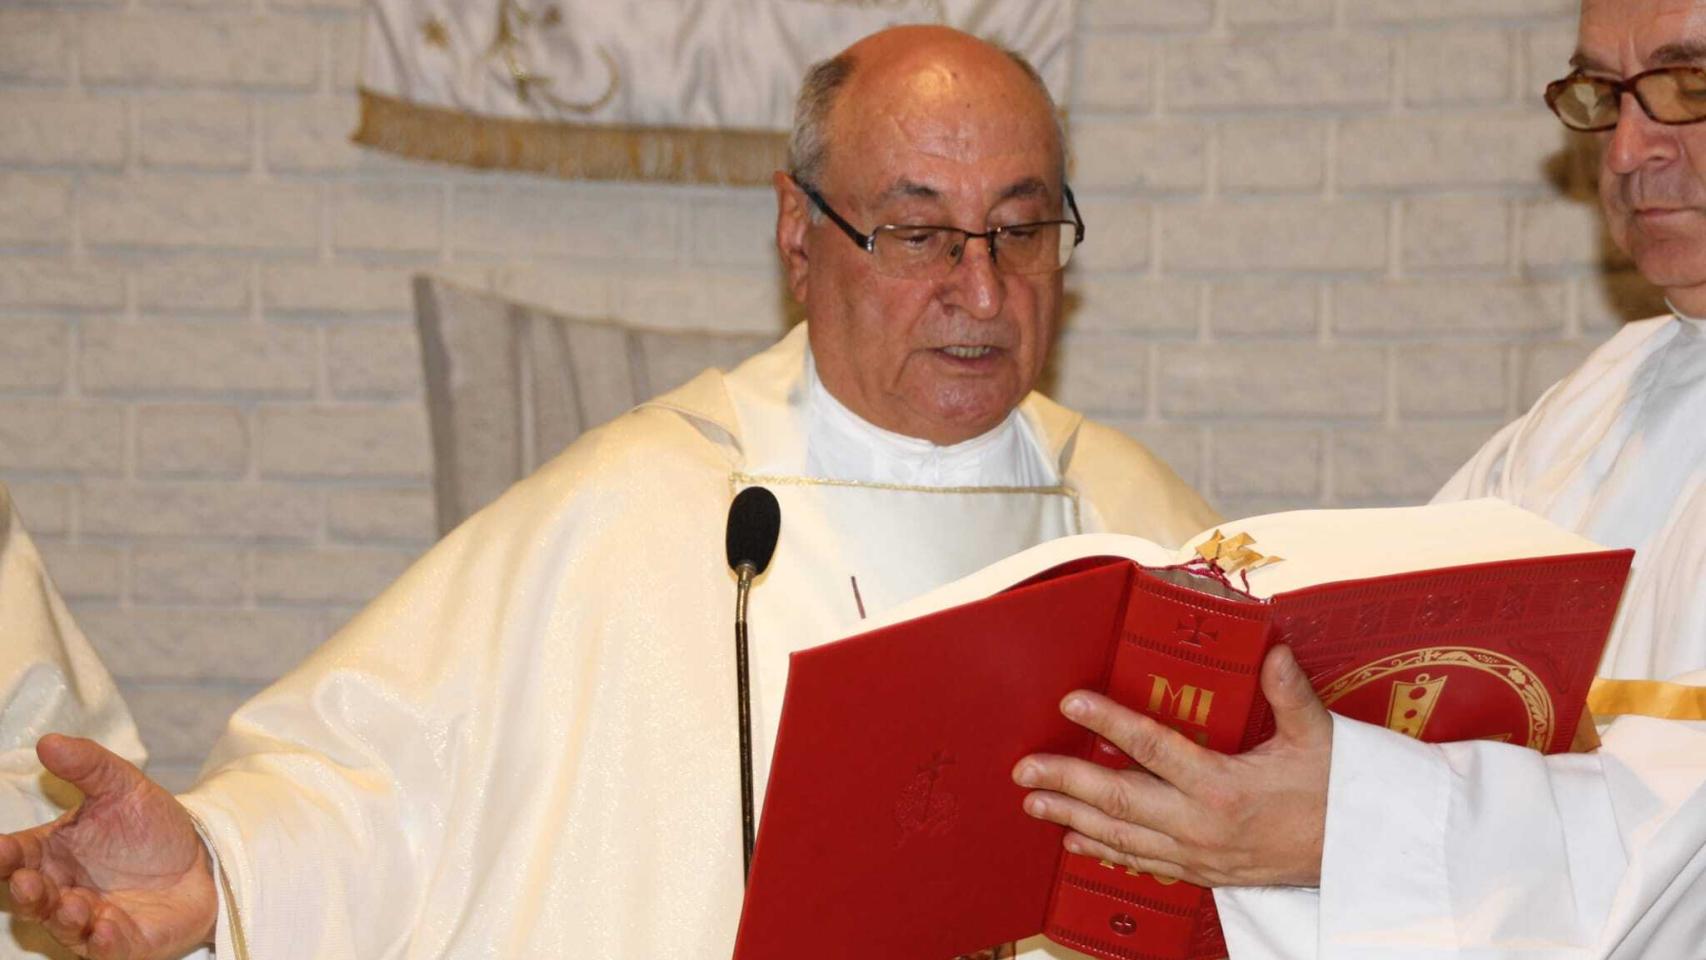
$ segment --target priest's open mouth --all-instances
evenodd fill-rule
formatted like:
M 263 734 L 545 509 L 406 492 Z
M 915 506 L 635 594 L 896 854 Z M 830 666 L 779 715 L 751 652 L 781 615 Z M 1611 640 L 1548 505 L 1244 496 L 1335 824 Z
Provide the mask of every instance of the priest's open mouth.
M 999 348 L 987 345 L 978 346 L 962 345 L 954 345 L 937 348 L 938 352 L 943 353 L 951 357 L 962 360 L 974 360 L 983 358 L 996 352 Z

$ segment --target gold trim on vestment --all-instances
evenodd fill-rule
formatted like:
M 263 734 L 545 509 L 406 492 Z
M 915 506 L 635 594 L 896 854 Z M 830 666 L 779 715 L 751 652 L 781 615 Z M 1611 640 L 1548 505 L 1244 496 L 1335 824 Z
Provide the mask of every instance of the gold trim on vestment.
M 1041 487 L 1023 486 L 962 486 L 942 487 L 785 475 L 755 476 L 736 471 L 731 474 L 731 485 L 821 486 L 938 494 L 992 494 L 1015 495 L 1029 494 L 1066 497 L 1071 505 L 1074 530 L 1083 533 L 1078 491 L 1063 485 Z
M 1706 721 L 1706 688 L 1652 680 L 1595 678 L 1588 694 L 1587 707 L 1595 717 L 1634 715 L 1676 720 Z
M 236 897 L 230 885 L 229 872 L 224 866 L 210 833 L 197 815 L 186 810 L 205 849 L 213 861 L 213 868 L 218 877 L 220 889 L 219 894 L 227 906 L 227 919 L 235 952 L 235 960 L 250 960 Z
M 412 102 L 362 88 L 360 125 L 350 138 L 355 143 L 416 159 L 487 169 L 506 169 L 548 174 L 567 179 L 627 180 L 755 186 L 769 184 L 774 171 L 786 167 L 787 132 L 773 130 L 586 124 L 487 116 Z

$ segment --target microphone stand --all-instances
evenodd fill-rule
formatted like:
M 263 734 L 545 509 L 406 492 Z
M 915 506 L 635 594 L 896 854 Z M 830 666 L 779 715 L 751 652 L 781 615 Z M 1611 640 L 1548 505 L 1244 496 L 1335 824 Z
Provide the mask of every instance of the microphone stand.
M 742 815 L 744 862 L 743 881 L 750 876 L 755 836 L 751 717 L 747 622 L 747 607 L 748 595 L 756 568 L 752 562 L 742 562 L 737 566 L 736 639 L 736 660 L 737 676 Z
M 768 489 L 754 486 L 740 491 L 731 503 L 725 534 L 725 551 L 728 564 L 737 577 L 736 632 L 736 654 L 744 864 L 743 881 L 749 879 L 754 852 L 755 834 L 749 658 L 747 618 L 748 596 L 755 577 L 763 573 L 769 564 L 777 546 L 780 526 L 780 509 L 775 496 Z

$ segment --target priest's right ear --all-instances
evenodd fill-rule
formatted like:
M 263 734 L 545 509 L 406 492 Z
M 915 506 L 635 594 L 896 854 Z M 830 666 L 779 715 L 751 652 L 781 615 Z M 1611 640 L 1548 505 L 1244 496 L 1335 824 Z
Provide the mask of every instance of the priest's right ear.
M 776 241 L 790 292 L 797 303 L 805 304 L 807 295 L 809 255 L 807 249 L 808 229 L 811 223 L 811 205 L 801 188 L 787 172 L 777 171 L 773 175 L 773 183 L 777 198 Z

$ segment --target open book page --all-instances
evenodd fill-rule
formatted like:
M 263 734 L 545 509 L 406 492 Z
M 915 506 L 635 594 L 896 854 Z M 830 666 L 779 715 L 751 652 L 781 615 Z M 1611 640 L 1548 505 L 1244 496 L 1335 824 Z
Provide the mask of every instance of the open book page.
M 1521 508 L 1493 498 L 1414 507 L 1290 511 L 1225 522 L 1192 538 L 1183 548 L 1170 549 L 1141 538 L 1115 534 L 1089 534 L 1057 539 L 1010 556 L 966 577 L 890 609 L 881 617 L 858 624 L 860 633 L 987 597 L 1060 564 L 1091 556 L 1126 557 L 1147 568 L 1179 565 L 1196 556 L 1195 547 L 1218 531 L 1227 537 L 1248 533 L 1255 551 L 1284 559 L 1248 573 L 1250 594 L 1262 598 L 1317 584 L 1502 560 L 1596 552 L 1605 549 Z
M 882 615 L 859 623 L 855 632 L 863 633 L 991 596 L 1056 566 L 1089 557 L 1103 556 L 1127 558 L 1144 567 L 1172 566 L 1183 561 L 1185 553 L 1135 536 L 1115 534 L 1084 534 L 1055 539 L 1012 555 L 967 576 L 891 608 Z
M 1254 538 L 1251 548 L 1265 555 L 1278 555 L 1284 560 L 1248 573 L 1250 593 L 1265 598 L 1307 586 L 1503 560 L 1597 552 L 1606 549 L 1539 516 L 1503 501 L 1490 498 L 1419 507 L 1291 511 L 1226 522 L 1217 528 L 1228 538 L 1243 532 Z M 1206 538 L 1206 534 L 1190 540 L 1185 553 Z

